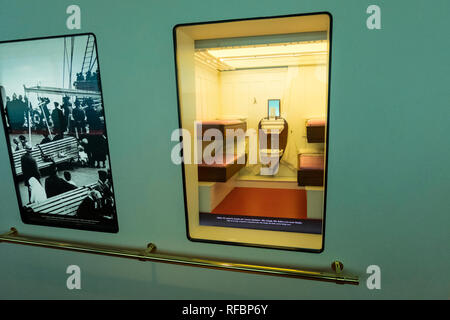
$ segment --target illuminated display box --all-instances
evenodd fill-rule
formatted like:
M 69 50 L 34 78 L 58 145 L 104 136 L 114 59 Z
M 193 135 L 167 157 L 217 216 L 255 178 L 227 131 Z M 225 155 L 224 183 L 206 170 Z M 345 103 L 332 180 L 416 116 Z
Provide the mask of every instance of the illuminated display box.
M 326 190 L 328 95 L 331 37 L 331 18 L 328 13 L 179 25 L 174 28 L 177 74 L 177 81 L 183 162 L 182 166 L 188 237 L 194 240 L 319 252 L 323 251 Z M 311 133 L 310 127 L 319 128 Z

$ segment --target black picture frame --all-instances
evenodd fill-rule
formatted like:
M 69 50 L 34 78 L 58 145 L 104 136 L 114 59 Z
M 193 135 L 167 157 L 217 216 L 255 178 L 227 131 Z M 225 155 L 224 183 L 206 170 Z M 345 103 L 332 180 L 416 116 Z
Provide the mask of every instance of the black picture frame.
M 8 117 L 5 103 L 6 99 L 5 94 L 5 90 L 0 90 L 0 108 L 4 134 L 8 150 L 9 159 L 21 220 L 26 224 L 65 228 L 81 230 L 115 233 L 119 232 L 119 228 L 117 214 L 117 209 L 112 172 L 112 167 L 110 154 L 105 112 L 104 107 L 104 100 L 102 88 L 100 65 L 98 51 L 97 39 L 94 33 L 79 33 L 71 34 L 0 41 L 0 46 L 21 42 L 28 42 L 77 37 L 92 37 L 95 51 L 97 71 L 97 78 L 98 92 L 100 97 L 101 109 L 99 117 L 103 117 L 103 126 L 97 134 L 91 134 L 100 136 L 100 132 L 105 141 L 102 147 L 108 158 L 103 161 L 104 166 L 108 163 L 107 179 L 108 187 L 104 191 L 105 193 L 99 191 L 102 197 L 99 201 L 109 201 L 108 207 L 102 213 L 110 214 L 109 218 L 105 219 L 106 216 L 91 218 L 93 217 L 87 217 L 79 218 L 77 214 L 68 216 L 58 214 L 48 213 L 34 212 L 23 203 L 19 186 L 22 181 L 15 168 L 13 150 L 10 137 L 12 131 L 10 123 L 7 120 Z M 95 186 L 81 186 L 77 189 L 84 188 L 88 190 L 81 190 L 88 193 L 86 197 L 80 192 L 80 196 L 75 200 L 69 200 L 69 194 L 66 199 L 64 193 L 60 195 L 63 199 L 58 204 L 58 208 L 64 208 L 69 206 L 69 202 L 73 205 L 78 203 L 79 198 L 82 202 L 89 195 L 100 189 Z M 81 133 L 77 138 L 77 150 L 79 150 L 80 142 Z M 100 171 L 107 172 L 105 170 L 97 170 L 100 177 Z M 48 167 L 53 167 L 54 162 Z M 107 200 L 105 194 L 108 193 Z M 100 160 L 97 165 L 100 166 Z

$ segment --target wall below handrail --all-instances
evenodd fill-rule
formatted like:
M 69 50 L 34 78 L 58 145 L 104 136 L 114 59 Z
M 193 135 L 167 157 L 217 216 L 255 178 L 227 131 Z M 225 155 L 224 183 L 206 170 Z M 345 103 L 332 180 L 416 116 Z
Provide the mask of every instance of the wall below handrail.
M 339 271 L 332 273 L 314 271 L 295 268 L 288 268 L 260 265 L 231 262 L 200 258 L 188 257 L 158 253 L 154 244 L 149 244 L 145 250 L 106 247 L 89 244 L 76 243 L 45 239 L 19 235 L 17 229 L 11 228 L 10 232 L 0 235 L 0 242 L 12 243 L 26 245 L 88 253 L 102 255 L 156 262 L 177 264 L 181 265 L 242 272 L 247 272 L 259 274 L 321 281 L 355 285 L 359 285 L 359 276 L 345 275 Z

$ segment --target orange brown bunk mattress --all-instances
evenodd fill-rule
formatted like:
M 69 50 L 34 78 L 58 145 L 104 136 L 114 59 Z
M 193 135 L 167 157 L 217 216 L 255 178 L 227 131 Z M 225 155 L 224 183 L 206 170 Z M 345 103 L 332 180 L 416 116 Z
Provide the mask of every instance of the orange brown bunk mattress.
M 307 139 L 308 143 L 324 143 L 325 141 L 326 125 L 326 120 L 324 119 L 311 119 L 307 121 L 306 126 Z
M 221 132 L 224 142 L 223 157 L 220 162 L 206 163 L 202 158 L 202 163 L 198 165 L 198 181 L 217 182 L 225 182 L 229 179 L 245 166 L 246 158 L 246 154 L 239 155 L 233 154 L 231 158 L 227 154 L 227 146 L 230 137 L 234 140 L 234 136 L 227 137 L 228 134 L 233 132 L 229 130 L 241 130 L 245 133 L 247 126 L 246 121 L 236 120 L 208 120 L 206 121 L 198 121 L 196 125 L 197 127 L 197 139 L 202 139 L 205 133 L 209 129 L 216 129 Z M 202 141 L 205 143 L 210 143 L 210 141 Z
M 222 160 L 214 163 L 208 164 L 203 161 L 202 163 L 198 165 L 198 181 L 219 182 L 225 182 L 229 179 L 241 169 L 245 166 L 246 159 L 246 155 L 244 154 L 240 156 L 235 155 L 227 161 L 227 157 L 224 155 Z

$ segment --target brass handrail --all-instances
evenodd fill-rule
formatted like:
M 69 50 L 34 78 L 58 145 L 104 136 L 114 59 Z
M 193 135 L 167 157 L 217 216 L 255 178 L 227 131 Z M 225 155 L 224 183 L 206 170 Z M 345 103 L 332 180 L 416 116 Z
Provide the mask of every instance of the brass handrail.
M 214 269 L 235 271 L 286 277 L 332 282 L 340 284 L 348 284 L 359 285 L 359 280 L 358 276 L 344 275 L 341 272 L 342 268 L 337 268 L 335 273 L 322 272 L 293 268 L 273 267 L 269 266 L 240 263 L 221 261 L 199 258 L 187 257 L 157 253 L 154 244 L 149 244 L 145 250 L 103 247 L 79 243 L 72 243 L 19 235 L 17 229 L 13 228 L 7 233 L 0 235 L 0 242 L 4 242 L 35 246 L 58 249 L 88 253 L 147 261 L 167 263 L 189 266 L 193 266 Z M 338 264 L 342 266 L 341 262 L 333 262 L 333 265 Z

